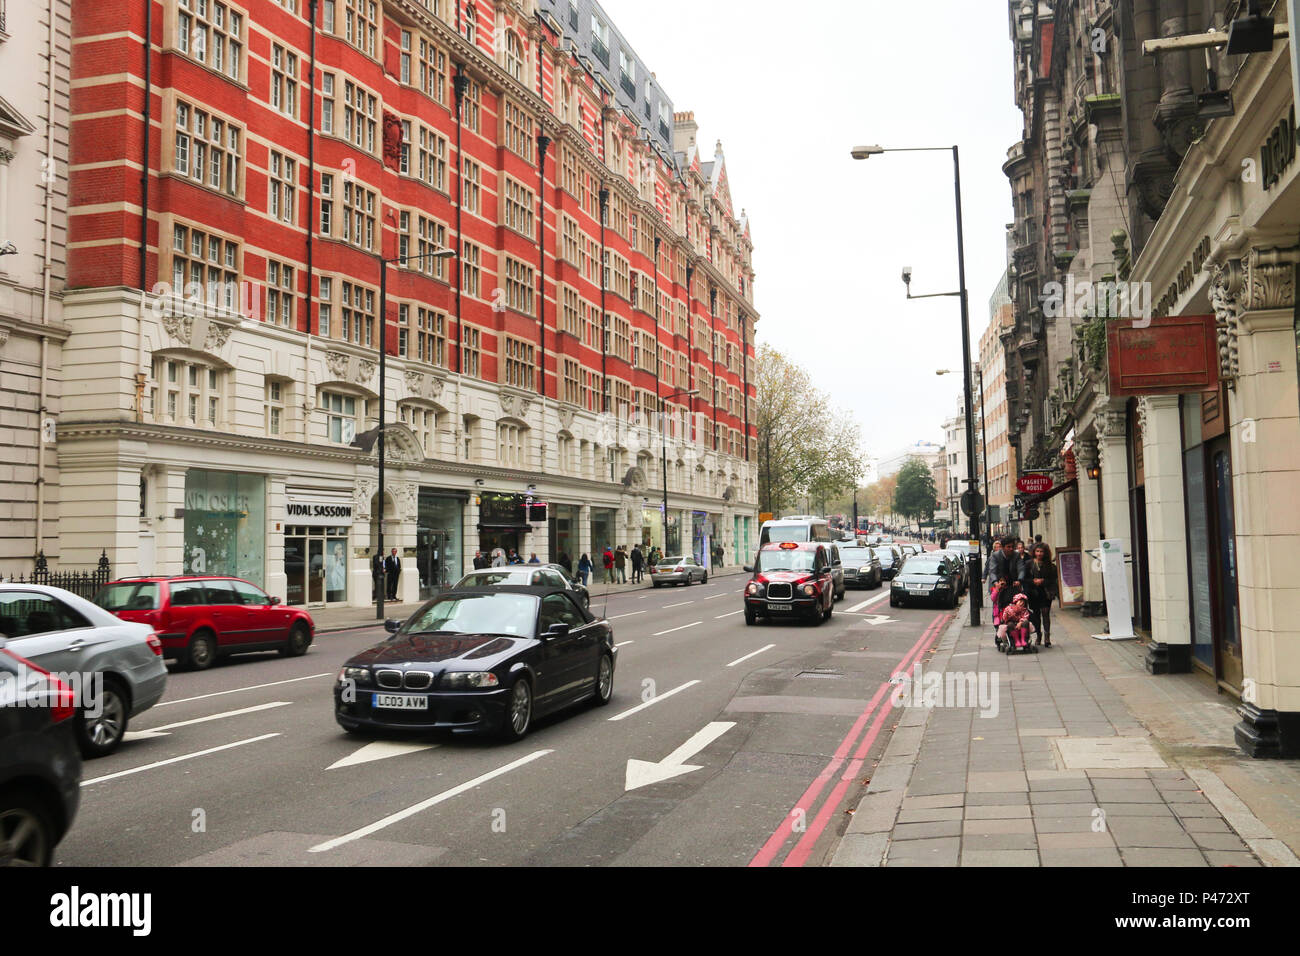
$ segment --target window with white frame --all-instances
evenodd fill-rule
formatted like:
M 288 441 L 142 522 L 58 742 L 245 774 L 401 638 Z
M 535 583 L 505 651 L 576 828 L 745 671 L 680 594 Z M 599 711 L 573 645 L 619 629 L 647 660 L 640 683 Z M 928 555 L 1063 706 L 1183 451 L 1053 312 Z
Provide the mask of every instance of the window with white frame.
M 583 304 L 578 290 L 566 285 L 561 285 L 561 307 L 559 331 L 563 333 L 567 333 L 581 340 L 582 334 L 582 320 Z
M 403 403 L 398 406 L 399 420 L 411 428 L 417 439 L 426 458 L 436 457 L 437 447 L 438 414 L 436 410 L 414 403 Z
M 273 109 L 293 118 L 297 118 L 298 90 L 298 57 L 278 44 L 272 44 L 271 59 L 270 102 Z
M 358 182 L 349 180 L 344 182 L 344 206 L 342 218 L 342 239 L 350 244 L 369 251 L 374 247 L 376 193 L 372 190 L 366 189 Z
M 481 168 L 478 163 L 466 157 L 463 161 L 461 191 L 461 203 L 465 212 L 472 213 L 478 213 L 479 209 L 481 174 Z
M 505 259 L 505 283 L 507 307 L 527 315 L 534 315 L 535 286 L 536 282 L 534 269 L 522 262 L 508 256 Z
M 180 223 L 173 224 L 170 249 L 164 251 L 171 261 L 172 287 L 177 290 L 183 290 L 187 299 L 199 298 L 210 308 L 235 311 L 239 305 L 238 286 L 240 271 L 240 254 L 239 243 Z
M 285 409 L 289 390 L 291 386 L 287 381 L 276 379 L 267 379 L 265 386 L 264 409 L 264 419 L 266 432 L 269 437 L 280 437 L 285 432 Z
M 350 444 L 355 438 L 357 430 L 358 412 L 364 410 L 364 402 L 354 396 L 323 390 L 320 397 L 320 407 L 325 419 L 327 441 L 342 444 Z
M 321 89 L 322 97 L 321 122 L 321 131 L 325 134 L 333 134 L 334 130 L 335 108 L 335 74 L 328 72 L 323 72 Z
M 527 427 L 506 423 L 498 425 L 498 464 L 503 467 L 509 467 L 519 469 L 528 467 L 527 442 Z
M 502 380 L 505 384 L 522 389 L 533 390 L 535 383 L 535 350 L 533 345 L 522 340 L 509 336 L 503 336 L 502 369 Z
M 524 57 L 523 46 L 518 36 L 512 31 L 506 31 L 505 38 L 504 65 L 507 72 L 517 81 L 523 82 Z
M 421 125 L 419 129 L 418 162 L 418 176 L 426 184 L 442 192 L 446 192 L 447 153 L 448 145 L 447 139 L 428 127 Z
M 370 289 L 344 280 L 341 285 L 340 337 L 356 344 L 372 348 L 375 326 L 375 292 Z
M 410 120 L 401 120 L 401 140 L 399 146 L 399 173 L 403 175 L 410 175 L 411 165 L 412 126 Z
M 581 403 L 580 380 L 580 366 L 576 360 L 565 358 L 563 362 L 563 400 L 576 406 Z
M 471 79 L 467 84 L 464 96 L 462 110 L 464 126 L 470 131 L 477 134 L 481 132 L 480 127 L 480 113 L 481 85 L 476 81 Z
M 294 267 L 272 260 L 268 260 L 266 318 L 268 322 L 290 328 L 294 326 Z
M 481 276 L 479 247 L 468 241 L 463 241 L 461 261 L 462 266 L 461 287 L 464 294 L 478 297 L 480 293 L 480 280 Z
M 507 227 L 532 238 L 534 226 L 534 208 L 535 196 L 531 190 L 507 176 L 504 181 L 502 208 L 503 224 Z
M 463 340 L 462 348 L 463 354 L 463 373 L 473 377 L 480 377 L 481 361 L 481 336 L 479 328 L 464 326 L 462 330 Z
M 320 223 L 319 230 L 322 235 L 329 236 L 333 235 L 334 203 L 333 204 L 333 174 L 322 174 L 320 182 Z
M 239 196 L 242 167 L 242 128 L 211 113 L 178 99 L 175 107 L 174 128 L 173 169 L 179 174 L 197 183 L 232 196 Z
M 561 214 L 561 228 L 562 242 L 561 255 L 562 259 L 575 266 L 580 266 L 581 261 L 579 229 L 577 221 L 566 214 Z
M 153 413 L 156 422 L 191 427 L 215 427 L 224 424 L 222 414 L 228 371 L 208 364 L 183 358 L 160 357 L 155 359 L 153 368 L 155 385 L 153 393 Z
M 318 298 L 318 319 L 317 334 L 322 337 L 329 338 L 334 333 L 333 318 L 333 298 L 334 280 L 331 276 L 320 275 L 318 282 L 319 293 Z
M 377 97 L 348 80 L 344 80 L 344 109 L 343 138 L 350 142 L 357 148 L 373 155 L 375 151 L 377 116 Z
M 533 131 L 533 118 L 515 103 L 507 99 L 504 110 L 505 147 L 530 163 L 533 159 L 535 141 Z
M 445 313 L 419 306 L 416 311 L 417 317 L 416 342 L 416 359 L 444 368 L 448 365 L 446 359 L 447 347 L 446 327 L 447 317 Z
M 244 16 L 223 3 L 212 0 L 177 0 L 177 11 L 175 45 L 179 52 L 237 82 L 243 78 Z
M 272 218 L 285 222 L 294 222 L 297 166 L 295 160 L 272 149 L 269 153 L 268 184 L 268 213 Z
M 447 105 L 447 83 L 446 54 L 440 47 L 421 37 L 419 46 L 420 89 L 437 103 Z
M 376 53 L 378 14 L 378 5 L 376 0 L 343 0 L 344 10 L 344 39 L 366 55 L 373 57 Z
M 399 71 L 400 83 L 407 85 L 411 84 L 412 48 L 412 35 L 410 30 L 402 29 L 400 33 L 400 50 Z

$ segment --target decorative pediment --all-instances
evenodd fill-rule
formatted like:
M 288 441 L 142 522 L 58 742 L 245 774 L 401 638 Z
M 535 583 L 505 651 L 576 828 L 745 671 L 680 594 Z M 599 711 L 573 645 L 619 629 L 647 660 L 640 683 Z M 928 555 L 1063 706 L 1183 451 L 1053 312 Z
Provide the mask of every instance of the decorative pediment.
M 338 351 L 326 351 L 325 356 L 326 367 L 332 380 L 352 382 L 358 384 L 367 384 L 373 376 L 377 367 L 377 362 Z
M 163 328 L 167 335 L 183 347 L 206 352 L 216 352 L 227 344 L 234 329 L 234 325 L 218 321 L 210 316 L 167 310 L 162 313 L 160 317 Z
M 510 391 L 503 386 L 499 393 L 499 402 L 503 415 L 522 419 L 526 416 L 532 405 L 532 399 L 521 393 Z
M 5 99 L 0 96 L 0 134 L 11 139 L 35 133 L 35 126 Z

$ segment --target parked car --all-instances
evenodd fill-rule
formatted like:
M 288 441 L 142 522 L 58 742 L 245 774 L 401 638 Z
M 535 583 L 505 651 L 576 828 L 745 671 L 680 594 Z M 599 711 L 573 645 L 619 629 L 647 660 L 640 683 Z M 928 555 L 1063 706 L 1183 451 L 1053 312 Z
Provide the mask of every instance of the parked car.
M 584 607 L 590 607 L 590 595 L 587 588 L 569 578 L 561 566 L 552 564 L 540 565 L 517 565 L 471 571 L 453 585 L 454 589 L 503 585 L 552 587 L 563 588 L 573 591 Z
M 969 551 L 955 549 L 950 546 L 949 548 L 929 553 L 945 555 L 954 561 L 960 569 L 961 575 L 961 582 L 959 594 L 964 594 L 969 587 Z
M 761 546 L 753 565 L 744 568 L 753 575 L 744 590 L 743 607 L 747 626 L 755 624 L 759 616 L 769 619 L 792 617 L 809 620 L 817 624 L 832 617 L 836 591 L 829 545 L 816 542 L 781 542 Z
M 702 583 L 708 583 L 708 569 L 701 565 L 690 555 L 676 557 L 670 556 L 661 557 L 655 564 L 647 569 L 654 587 L 658 588 L 665 584 L 682 584 L 688 586 L 697 579 Z
M 0 637 L 0 866 L 48 866 L 54 849 L 72 825 L 79 805 L 82 759 L 77 744 L 75 699 L 72 688 L 40 667 L 15 653 L 9 643 Z
M 840 553 L 846 587 L 850 585 L 860 587 L 879 588 L 883 581 L 881 564 L 873 549 L 866 547 L 840 547 Z
M 890 601 L 891 607 L 906 606 L 909 602 L 918 601 L 936 602 L 947 608 L 956 608 L 960 586 L 961 572 L 959 563 L 950 556 L 932 553 L 908 557 L 891 583 Z
M 306 654 L 314 638 L 314 621 L 302 608 L 287 607 L 252 583 L 233 577 L 188 575 L 172 577 L 155 576 L 119 579 L 103 587 L 94 599 L 95 604 L 124 620 L 147 624 L 158 632 L 165 656 L 193 670 L 208 669 L 219 657 L 277 649 L 284 656 L 300 656 Z
M 431 599 L 404 622 L 386 621 L 392 637 L 351 657 L 340 670 L 334 691 L 336 721 L 350 734 L 380 729 L 471 732 L 494 731 L 510 741 L 526 736 L 535 718 L 590 699 L 600 706 L 610 702 L 617 656 L 612 625 L 579 605 L 572 591 L 558 587 L 499 586 L 450 590 Z
M 74 679 L 81 682 L 77 712 L 73 723 L 78 746 L 85 757 L 98 757 L 113 752 L 121 742 L 131 718 L 152 707 L 164 694 L 167 678 L 161 642 L 150 625 L 124 621 L 83 598 L 62 589 L 38 585 L 0 584 L 0 635 L 7 636 L 9 650 L 56 675 L 77 675 Z

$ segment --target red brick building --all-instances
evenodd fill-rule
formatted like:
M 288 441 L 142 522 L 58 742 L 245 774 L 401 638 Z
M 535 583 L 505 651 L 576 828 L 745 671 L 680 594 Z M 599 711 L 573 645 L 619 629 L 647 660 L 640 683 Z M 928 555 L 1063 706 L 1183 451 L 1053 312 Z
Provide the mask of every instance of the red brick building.
M 190 571 L 199 563 L 252 578 L 295 603 L 365 602 L 365 553 L 379 528 L 373 457 L 351 447 L 386 402 L 388 457 L 400 461 L 384 497 L 385 535 L 419 562 L 421 587 L 458 573 L 479 546 L 511 546 L 545 555 L 663 539 L 661 457 L 668 460 L 669 528 L 685 551 L 722 543 L 732 564 L 746 551 L 754 498 L 748 380 L 756 317 L 748 222 L 733 209 L 720 144 L 711 163 L 698 155 L 693 114 L 672 111 L 642 67 L 596 6 L 579 15 L 576 3 L 341 0 L 110 0 L 74 7 L 69 181 L 67 389 L 60 454 L 84 463 L 65 476 L 63 551 L 76 554 L 109 533 L 118 570 Z M 547 528 L 484 518 L 483 496 L 517 496 L 530 483 L 553 504 Z M 349 524 L 296 524 L 291 515 L 330 501 L 350 503 Z M 252 502 L 216 542 L 204 540 L 229 509 L 200 504 L 232 494 Z M 339 547 L 347 558 L 348 585 L 312 592 Z M 116 519 L 74 503 L 94 500 L 96 482 L 115 488 Z M 381 399 L 375 367 L 381 334 L 387 343 L 387 387 Z M 403 258 L 387 267 L 387 314 L 380 318 L 380 261 Z M 605 61 L 617 45 L 620 92 Z M 451 249 L 450 258 L 412 257 Z

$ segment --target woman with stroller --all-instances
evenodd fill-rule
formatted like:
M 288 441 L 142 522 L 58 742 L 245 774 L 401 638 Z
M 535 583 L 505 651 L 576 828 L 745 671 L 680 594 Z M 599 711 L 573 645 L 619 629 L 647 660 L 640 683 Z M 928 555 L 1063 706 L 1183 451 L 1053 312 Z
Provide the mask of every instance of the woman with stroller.
M 1020 578 L 1023 593 L 1027 596 L 1030 613 L 1030 620 L 1036 635 L 1036 644 L 1051 647 L 1050 630 L 1050 609 L 1056 593 L 1057 572 L 1050 556 L 1050 549 L 1046 544 L 1036 543 L 1033 548 L 1032 557 L 1022 564 Z

